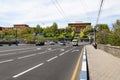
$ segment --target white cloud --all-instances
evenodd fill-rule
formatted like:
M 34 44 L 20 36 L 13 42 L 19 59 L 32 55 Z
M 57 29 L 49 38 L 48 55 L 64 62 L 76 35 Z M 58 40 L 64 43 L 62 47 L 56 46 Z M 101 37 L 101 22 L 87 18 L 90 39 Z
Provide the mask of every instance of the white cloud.
M 70 22 L 79 21 L 83 20 L 82 21 L 84 22 L 89 21 L 87 22 L 95 23 L 96 18 L 98 13 L 99 5 L 101 4 L 99 4 L 101 0 L 67 0 L 57 0 L 61 7 L 61 8 L 57 4 L 57 8 L 56 7 L 53 2 L 56 2 L 56 0 L 0 0 L 0 8 L 1 6 L 0 13 L 0 21 L 1 25 L 9 26 L 9 24 L 24 23 L 28 24 L 33 25 L 44 23 L 45 25 L 43 26 L 46 26 L 52 24 L 52 22 L 57 22 L 59 26 L 64 27 L 62 26 L 67 26 L 68 21 L 66 21 L 62 15 L 60 14 L 62 14 L 69 19 Z M 120 18 L 120 9 L 119 11 L 120 5 L 120 1 L 118 0 L 104 0 L 103 8 L 102 8 L 103 10 L 101 14 L 100 20 L 106 17 L 111 16 L 111 17 L 117 15 L 119 20 Z M 62 8 L 64 12 L 65 13 L 59 13 L 60 11 L 56 10 L 58 9 L 60 10 Z M 105 22 L 110 20 L 105 19 Z

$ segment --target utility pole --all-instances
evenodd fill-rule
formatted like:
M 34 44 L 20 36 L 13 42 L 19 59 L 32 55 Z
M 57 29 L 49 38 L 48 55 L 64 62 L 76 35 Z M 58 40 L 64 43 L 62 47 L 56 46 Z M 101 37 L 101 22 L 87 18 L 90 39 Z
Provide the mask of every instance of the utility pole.
M 101 0 L 100 6 L 97 18 L 96 22 L 96 26 L 94 28 L 94 40 L 96 43 L 96 29 L 99 19 L 101 12 L 102 7 L 103 5 L 103 1 L 105 0 Z

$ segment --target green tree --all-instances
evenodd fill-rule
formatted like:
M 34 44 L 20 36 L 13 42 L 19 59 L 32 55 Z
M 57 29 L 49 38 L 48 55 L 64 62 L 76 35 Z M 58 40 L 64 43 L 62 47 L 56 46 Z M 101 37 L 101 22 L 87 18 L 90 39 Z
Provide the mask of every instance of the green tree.
M 91 33 L 92 31 L 93 33 L 93 27 L 91 26 L 85 26 L 87 27 L 83 29 L 84 34 L 87 35 Z
M 43 30 L 42 27 L 41 28 L 39 24 L 37 24 L 36 27 L 36 32 L 38 33 L 42 33 Z
M 97 24 L 95 27 L 95 28 L 97 31 L 101 31 L 104 30 L 109 31 L 109 28 L 107 24 Z
M 113 29 L 111 33 L 108 38 L 109 38 L 109 44 L 116 46 L 120 46 L 120 20 L 117 20 L 113 25 Z
M 109 28 L 107 24 L 99 24 L 95 26 L 96 30 L 96 41 L 99 43 L 103 44 L 107 44 L 108 42 L 108 36 L 110 32 Z
M 50 29 L 51 29 L 51 32 L 52 36 L 56 36 L 57 32 L 58 32 L 58 28 L 57 23 L 54 22 Z

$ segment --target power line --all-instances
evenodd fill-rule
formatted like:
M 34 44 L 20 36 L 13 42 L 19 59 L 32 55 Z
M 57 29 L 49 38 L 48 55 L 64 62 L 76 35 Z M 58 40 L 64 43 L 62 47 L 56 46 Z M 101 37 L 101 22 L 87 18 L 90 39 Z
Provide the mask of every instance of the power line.
M 58 5 L 60 9 L 63 14 L 64 15 L 66 16 L 64 16 L 69 22 L 69 20 L 64 11 L 60 4 L 59 4 L 58 0 L 55 0 Z
M 97 18 L 96 23 L 97 26 L 99 20 L 102 8 L 103 4 L 103 1 L 105 0 L 101 0 L 100 4 L 100 8 L 99 9 Z M 94 41 L 96 41 L 96 28 L 94 26 Z
M 64 10 L 61 8 L 60 10 L 60 4 L 59 7 L 57 5 L 55 1 L 51 0 L 52 2 L 55 6 L 58 11 L 63 17 L 65 20 L 65 21 L 69 22 L 69 21 L 65 16 L 63 13 L 65 11 L 61 11 Z M 61 10 L 61 9 L 62 9 L 63 10 Z
M 97 18 L 96 23 L 97 26 L 99 20 L 102 8 L 103 4 L 103 1 L 105 0 L 101 0 L 100 6 Z

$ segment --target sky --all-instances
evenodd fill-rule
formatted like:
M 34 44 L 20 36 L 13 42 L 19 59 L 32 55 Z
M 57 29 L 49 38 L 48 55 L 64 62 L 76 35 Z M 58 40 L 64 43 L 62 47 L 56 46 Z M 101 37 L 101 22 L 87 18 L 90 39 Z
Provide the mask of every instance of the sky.
M 101 0 L 0 0 L 0 26 L 5 27 L 12 27 L 14 23 L 15 24 L 27 24 L 31 27 L 35 27 L 38 23 L 39 25 L 40 23 L 41 27 L 45 27 L 50 26 L 55 22 L 57 23 L 59 28 L 63 28 L 69 25 L 68 24 L 68 23 L 81 22 L 89 22 L 93 24 L 91 25 L 95 27 L 97 18 L 100 5 Z M 100 17 L 98 23 L 108 24 L 110 28 L 111 26 L 112 28 L 112 24 L 118 19 L 120 19 L 120 0 L 104 0 Z

